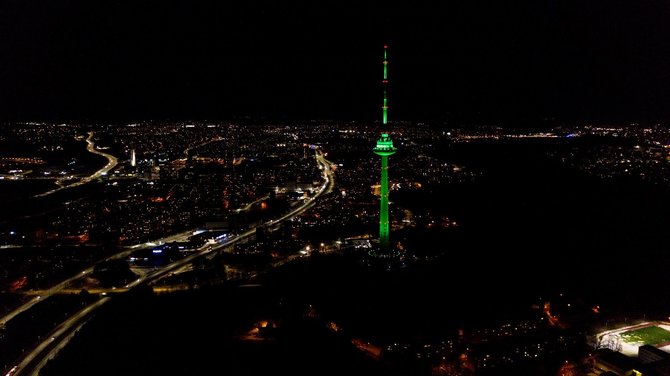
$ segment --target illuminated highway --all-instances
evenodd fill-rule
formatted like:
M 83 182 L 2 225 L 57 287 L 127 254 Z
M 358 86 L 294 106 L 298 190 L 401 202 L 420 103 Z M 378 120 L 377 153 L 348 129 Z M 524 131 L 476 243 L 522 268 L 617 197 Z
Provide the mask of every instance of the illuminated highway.
M 302 205 L 281 217 L 258 225 L 238 235 L 215 245 L 204 245 L 193 254 L 137 279 L 124 287 L 128 289 L 144 284 L 154 282 L 171 272 L 184 267 L 198 258 L 227 247 L 255 234 L 256 228 L 260 226 L 275 225 L 298 216 L 313 206 L 316 199 L 326 193 L 332 192 L 334 185 L 333 164 L 325 158 L 321 151 L 317 150 L 315 158 L 322 173 L 323 183 L 319 188 L 314 196 L 305 201 Z M 54 358 L 60 350 L 66 346 L 69 341 L 85 323 L 84 319 L 88 317 L 93 311 L 109 301 L 111 297 L 104 297 L 75 314 L 62 323 L 41 343 L 24 358 L 17 367 L 14 375 L 38 375 L 40 371 L 49 360 Z M 87 274 L 92 272 L 93 268 L 89 268 L 49 289 L 50 295 L 35 298 L 3 318 L 0 324 L 5 323 L 18 314 L 28 309 L 39 301 L 65 288 L 67 284 Z M 140 247 L 136 247 L 109 257 L 108 259 L 126 257 Z M 181 233 L 164 239 L 183 237 L 185 233 Z
M 260 202 L 269 198 L 269 195 L 266 195 L 240 208 L 236 209 L 236 212 L 248 211 L 252 208 L 254 204 L 260 203 Z
M 80 279 L 93 272 L 93 266 L 92 266 L 81 271 L 69 278 L 45 290 L 40 290 L 39 295 L 33 298 L 2 317 L 0 317 L 0 327 L 3 327 L 5 324 L 16 316 L 28 310 L 37 303 L 46 299 L 55 294 L 65 291 L 70 284 Z M 188 236 L 192 234 L 192 230 L 187 231 L 172 235 L 155 241 L 151 243 L 138 244 L 127 248 L 123 251 L 107 257 L 100 261 L 106 261 L 128 257 L 132 253 L 138 250 L 154 246 L 157 244 L 185 240 Z
M 64 189 L 80 186 L 88 183 L 106 174 L 114 168 L 119 163 L 116 157 L 110 154 L 97 150 L 93 141 L 94 132 L 92 131 L 88 133 L 88 138 L 86 139 L 88 152 L 105 157 L 108 161 L 106 165 L 91 175 L 82 178 L 77 182 L 65 186 L 61 186 L 52 190 L 33 196 L 35 197 L 43 197 L 54 193 Z M 59 179 L 56 183 L 60 185 L 62 180 Z
M 69 318 L 58 326 L 52 333 L 23 359 L 16 368 L 14 375 L 24 374 L 37 375 L 47 362 L 55 357 L 60 350 L 65 347 L 70 340 L 85 323 L 80 321 L 105 303 L 111 299 L 109 297 L 105 297 L 89 305 Z M 26 368 L 32 363 L 38 361 L 32 369 L 32 373 L 25 373 L 31 368 Z M 44 353 L 47 349 L 48 353 Z
M 221 137 L 215 137 L 213 138 L 205 141 L 199 144 L 194 145 L 189 147 L 184 150 L 184 154 L 188 159 L 191 150 L 193 150 L 201 147 L 211 143 L 223 140 Z

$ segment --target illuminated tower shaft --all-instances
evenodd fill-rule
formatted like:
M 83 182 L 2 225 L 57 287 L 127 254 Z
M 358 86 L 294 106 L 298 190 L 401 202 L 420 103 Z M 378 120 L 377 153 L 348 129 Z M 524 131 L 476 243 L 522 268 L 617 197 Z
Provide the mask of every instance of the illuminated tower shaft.
M 380 216 L 380 226 L 379 235 L 380 249 L 384 255 L 388 254 L 389 246 L 389 238 L 390 228 L 389 224 L 388 203 L 389 192 L 388 181 L 388 157 L 396 152 L 396 148 L 394 147 L 391 139 L 388 134 L 383 133 L 377 142 L 376 146 L 373 150 L 373 152 L 381 157 L 381 165 Z

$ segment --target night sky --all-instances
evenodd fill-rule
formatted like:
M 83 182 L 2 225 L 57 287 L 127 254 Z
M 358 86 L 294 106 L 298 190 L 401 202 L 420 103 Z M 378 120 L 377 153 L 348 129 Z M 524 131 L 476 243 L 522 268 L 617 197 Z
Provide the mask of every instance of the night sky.
M 445 121 L 455 123 L 531 124 L 552 119 L 562 121 L 666 123 L 670 118 L 670 1 L 555 0 L 537 1 L 408 1 L 403 5 L 348 0 L 287 2 L 273 1 L 231 1 L 101 0 L 4 0 L 0 2 L 0 120 L 64 120 L 119 121 L 151 119 L 229 120 L 244 116 L 282 120 L 331 119 L 371 121 L 379 117 L 382 44 L 390 44 L 391 119 Z

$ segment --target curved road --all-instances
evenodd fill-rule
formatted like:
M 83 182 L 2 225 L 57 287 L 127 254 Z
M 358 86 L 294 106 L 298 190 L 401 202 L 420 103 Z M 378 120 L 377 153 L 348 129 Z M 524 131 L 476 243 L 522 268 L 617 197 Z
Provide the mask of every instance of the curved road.
M 313 206 L 317 198 L 332 191 L 335 183 L 331 161 L 326 160 L 322 152 L 317 149 L 315 158 L 322 172 L 323 183 L 314 196 L 305 201 L 302 205 L 279 218 L 260 224 L 233 238 L 227 240 L 212 247 L 206 245 L 200 248 L 198 252 L 166 266 L 146 276 L 136 280 L 125 287 L 132 288 L 142 284 L 150 283 L 159 279 L 168 273 L 179 268 L 183 267 L 198 258 L 231 245 L 254 234 L 257 226 L 274 225 L 300 215 Z M 56 356 L 61 349 L 65 347 L 74 335 L 86 323 L 82 321 L 98 308 L 111 299 L 107 297 L 99 300 L 78 312 L 59 325 L 49 337 L 35 348 L 19 363 L 13 376 L 28 374 L 36 376 L 48 361 Z M 91 268 L 81 271 L 81 274 L 71 278 L 68 282 L 90 272 Z M 65 281 L 57 286 L 65 287 Z
M 66 288 L 69 284 L 78 280 L 93 272 L 94 267 L 92 266 L 81 271 L 69 278 L 45 290 L 40 292 L 40 295 L 24 303 L 0 318 L 0 328 L 16 316 L 26 311 L 39 302 L 49 298 L 53 295 L 58 293 Z M 109 261 L 114 259 L 125 258 L 137 250 L 153 246 L 150 242 L 129 247 L 123 251 L 109 256 L 97 262 Z M 189 230 L 176 234 L 154 241 L 155 244 L 162 243 L 168 243 L 174 241 L 180 241 L 192 234 L 192 230 Z
M 112 298 L 104 297 L 89 305 L 69 318 L 58 326 L 51 334 L 22 360 L 16 368 L 12 376 L 20 374 L 25 367 L 37 360 L 36 358 L 48 348 L 51 348 L 47 355 L 39 359 L 39 363 L 37 363 L 33 369 L 32 375 L 38 375 L 39 371 L 45 366 L 47 362 L 57 355 L 58 351 L 63 348 L 82 326 L 85 322 L 75 326 L 79 322 L 93 311 L 104 304 Z
M 91 175 L 82 178 L 77 182 L 66 186 L 62 186 L 40 194 L 35 195 L 34 197 L 43 197 L 52 194 L 61 190 L 83 185 L 106 174 L 114 168 L 119 163 L 116 157 L 110 154 L 97 150 L 92 139 L 95 132 L 90 131 L 86 140 L 87 144 L 87 151 L 91 153 L 105 157 L 108 161 L 106 165 Z

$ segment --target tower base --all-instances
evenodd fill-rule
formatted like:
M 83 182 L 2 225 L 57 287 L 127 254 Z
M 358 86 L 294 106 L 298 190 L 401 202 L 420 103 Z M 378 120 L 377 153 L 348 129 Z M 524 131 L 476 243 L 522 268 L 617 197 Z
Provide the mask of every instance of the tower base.
M 385 270 L 393 270 L 405 267 L 405 264 L 398 249 L 397 249 L 392 242 L 388 250 L 382 250 L 378 240 L 372 240 L 372 247 L 368 252 L 365 259 L 368 266 Z

